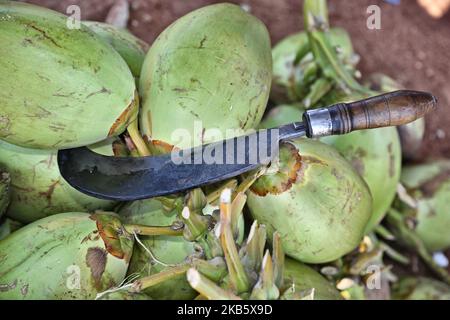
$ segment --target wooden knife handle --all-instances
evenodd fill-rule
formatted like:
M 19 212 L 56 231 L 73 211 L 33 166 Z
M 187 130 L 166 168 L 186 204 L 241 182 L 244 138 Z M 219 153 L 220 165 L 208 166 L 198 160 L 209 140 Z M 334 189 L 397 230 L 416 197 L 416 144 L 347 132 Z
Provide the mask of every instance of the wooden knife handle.
M 303 115 L 306 126 L 307 136 L 311 138 L 330 135 L 335 135 L 346 134 L 358 130 L 378 128 L 383 127 L 404 125 L 424 116 L 424 115 L 437 107 L 437 100 L 432 94 L 418 91 L 401 90 L 350 103 L 339 103 L 326 108 L 322 108 L 308 111 Z

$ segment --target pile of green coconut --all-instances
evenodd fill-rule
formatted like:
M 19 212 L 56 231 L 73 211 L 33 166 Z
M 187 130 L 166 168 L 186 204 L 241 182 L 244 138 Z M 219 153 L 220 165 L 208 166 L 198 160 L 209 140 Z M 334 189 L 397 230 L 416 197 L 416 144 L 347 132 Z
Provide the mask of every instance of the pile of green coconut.
M 304 110 L 365 98 L 400 88 L 394 80 L 380 74 L 366 76 L 364 84 L 357 68 L 358 59 L 347 31 L 329 26 L 326 0 L 305 0 L 304 5 L 304 31 L 290 35 L 272 48 L 268 31 L 262 22 L 235 4 L 216 4 L 197 9 L 171 23 L 150 46 L 124 30 L 104 23 L 84 21 L 76 28 L 68 28 L 67 17 L 51 10 L 19 2 L 0 1 L 0 235 L 0 299 L 298 299 L 450 299 L 450 282 L 442 252 L 450 246 L 450 209 L 450 161 L 438 160 L 407 165 L 415 159 L 424 133 L 423 119 L 401 128 L 382 128 L 315 140 L 303 138 L 281 142 L 279 162 L 232 179 L 173 195 L 123 203 L 96 199 L 73 189 L 61 176 L 57 162 L 57 150 L 86 146 L 101 155 L 135 157 L 164 154 L 173 150 L 215 142 L 218 136 L 195 134 L 195 122 L 200 122 L 205 130 L 233 131 L 237 136 L 252 129 L 270 128 L 300 120 Z M 191 141 L 177 139 L 173 132 L 180 129 L 191 134 Z M 426 271 L 419 275 L 412 272 L 418 256 Z

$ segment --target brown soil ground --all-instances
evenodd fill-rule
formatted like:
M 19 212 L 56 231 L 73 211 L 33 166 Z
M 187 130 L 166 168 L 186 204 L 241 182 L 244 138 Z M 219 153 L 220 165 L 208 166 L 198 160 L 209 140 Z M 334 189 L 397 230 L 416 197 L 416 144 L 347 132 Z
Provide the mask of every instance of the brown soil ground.
M 348 30 L 352 37 L 356 51 L 360 54 L 362 59 L 359 68 L 365 76 L 374 72 L 382 72 L 393 77 L 408 89 L 426 90 L 435 94 L 439 99 L 439 111 L 427 117 L 427 129 L 425 143 L 421 151 L 424 157 L 450 157 L 450 101 L 450 80 L 449 76 L 450 50 L 450 13 L 439 20 L 432 19 L 412 0 L 403 0 L 400 6 L 390 5 L 380 0 L 329 0 L 331 22 L 332 26 L 339 26 Z M 130 12 L 129 29 L 137 36 L 151 43 L 163 29 L 177 18 L 194 9 L 211 3 L 222 2 L 213 0 L 129 0 L 131 7 Z M 287 35 L 302 29 L 302 0 L 242 0 L 230 2 L 248 5 L 253 13 L 267 25 L 274 44 Z M 49 7 L 62 12 L 72 3 L 80 6 L 83 19 L 103 21 L 115 0 L 28 0 L 30 2 Z M 381 30 L 370 30 L 366 27 L 367 7 L 372 4 L 381 6 Z

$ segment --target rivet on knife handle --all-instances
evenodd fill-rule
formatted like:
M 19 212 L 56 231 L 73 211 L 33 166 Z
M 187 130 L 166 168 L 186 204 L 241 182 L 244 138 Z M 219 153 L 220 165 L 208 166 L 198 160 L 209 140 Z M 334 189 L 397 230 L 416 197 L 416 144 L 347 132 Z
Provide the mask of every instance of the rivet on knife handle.
M 323 136 L 345 134 L 357 130 L 403 125 L 422 117 L 428 112 L 436 108 L 437 104 L 437 100 L 432 94 L 418 91 L 401 90 L 350 103 L 341 103 L 325 108 L 307 111 L 304 115 L 304 121 L 307 126 L 307 137 L 319 137 Z

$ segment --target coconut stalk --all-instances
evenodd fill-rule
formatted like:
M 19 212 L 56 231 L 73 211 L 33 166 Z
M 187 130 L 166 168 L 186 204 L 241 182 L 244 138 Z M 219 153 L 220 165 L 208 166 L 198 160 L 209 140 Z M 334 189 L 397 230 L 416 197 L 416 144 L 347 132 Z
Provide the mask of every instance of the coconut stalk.
M 296 273 L 296 268 L 306 268 L 296 262 L 291 262 L 287 279 L 285 275 L 284 256 L 279 235 L 275 233 L 272 248 L 272 254 L 264 250 L 266 243 L 266 228 L 255 221 L 248 237 L 241 246 L 239 240 L 240 225 L 233 226 L 233 217 L 242 217 L 237 212 L 242 210 L 245 197 L 243 193 L 226 189 L 222 191 L 219 205 L 220 213 L 214 227 L 205 229 L 199 228 L 200 224 L 194 226 L 196 219 L 191 225 L 185 224 L 185 228 L 200 230 L 201 237 L 192 237 L 196 243 L 200 245 L 204 255 L 188 257 L 178 264 L 172 265 L 157 273 L 142 277 L 129 284 L 118 289 L 136 293 L 147 293 L 184 276 L 187 282 L 199 293 L 198 299 L 279 299 L 305 299 L 305 286 L 318 284 L 319 297 L 338 297 L 332 286 L 319 275 L 308 269 L 301 269 L 306 271 L 305 279 L 303 279 L 304 272 Z M 186 221 L 191 219 L 190 215 L 199 215 L 199 208 L 204 205 L 204 199 L 208 197 L 198 190 L 186 197 L 183 211 Z M 294 287 L 292 281 L 300 285 L 301 291 L 296 290 L 292 291 Z M 246 187 L 238 186 L 236 191 L 241 190 L 246 191 Z M 220 249 L 212 250 L 211 246 L 219 246 Z M 206 257 L 207 250 L 213 257 Z M 202 237 L 210 240 L 201 242 Z M 161 298 L 155 295 L 149 295 L 156 298 Z
M 155 198 L 135 201 L 125 204 L 119 211 L 121 217 L 126 224 L 132 225 L 150 225 L 162 227 L 168 231 L 164 235 L 152 236 L 138 236 L 138 243 L 134 246 L 133 253 L 127 273 L 129 277 L 136 276 L 143 279 L 148 277 L 155 276 L 160 273 L 182 264 L 192 256 L 196 254 L 196 243 L 187 241 L 183 236 L 185 227 L 179 216 L 183 206 L 184 197 L 159 197 Z M 191 289 L 183 274 L 174 274 L 166 281 L 143 288 L 141 292 L 155 299 L 191 299 L 195 297 L 195 291 Z
M 248 291 L 249 287 L 249 280 L 240 259 L 231 228 L 231 190 L 227 189 L 222 192 L 220 208 L 220 239 L 229 273 L 231 288 L 238 294 Z
M 273 60 L 273 82 L 271 92 L 271 99 L 277 103 L 286 103 L 301 102 L 307 108 L 312 106 L 331 89 L 329 80 L 323 78 L 320 68 L 311 50 L 306 32 L 303 31 L 298 33 L 288 36 L 275 45 L 272 50 Z M 339 59 L 344 65 L 346 69 L 353 73 L 358 59 L 354 53 L 352 44 L 349 35 L 344 29 L 336 28 L 332 28 L 327 35 L 331 44 L 336 51 Z
M 231 220 L 233 213 L 233 202 L 238 202 L 240 208 L 242 199 L 239 192 L 232 202 L 231 199 L 232 191 L 227 189 L 222 192 L 220 204 L 220 219 L 218 226 L 214 231 L 219 239 L 225 258 L 215 258 L 214 266 L 219 264 L 220 274 L 212 272 L 212 259 L 208 262 L 197 260 L 187 274 L 187 279 L 193 288 L 200 294 L 199 299 L 259 299 L 270 300 L 282 298 L 297 299 L 305 299 L 305 286 L 311 279 L 310 285 L 319 285 L 319 291 L 322 295 L 328 288 L 332 293 L 333 289 L 319 274 L 315 280 L 310 278 L 315 272 L 304 269 L 305 273 L 296 274 L 296 268 L 303 268 L 300 264 L 293 262 L 289 264 L 289 272 L 285 273 L 285 260 L 280 237 L 277 233 L 273 235 L 272 254 L 267 250 L 264 254 L 266 242 L 266 231 L 264 226 L 255 221 L 252 226 L 248 237 L 240 247 L 232 233 Z M 299 285 L 301 291 L 296 290 L 292 281 Z M 306 282 L 301 282 L 304 275 Z M 224 271 L 224 262 L 226 267 Z
M 307 30 L 310 46 L 315 58 L 326 78 L 332 80 L 341 89 L 348 93 L 352 91 L 359 92 L 365 94 L 372 94 L 372 92 L 358 83 L 348 71 L 342 65 L 339 61 L 336 51 L 332 46 L 327 38 L 327 34 L 329 27 L 327 4 L 327 0 L 304 0 L 304 16 L 305 30 Z
M 138 122 L 139 121 L 135 120 L 128 126 L 127 131 L 134 146 L 138 152 L 139 157 L 140 156 L 148 156 L 152 155 L 138 128 Z
M 404 216 L 401 213 L 394 209 L 391 209 L 388 213 L 387 217 L 387 221 L 397 239 L 410 249 L 417 253 L 422 260 L 429 268 L 432 271 L 443 281 L 449 285 L 450 285 L 450 276 L 446 269 L 439 266 L 434 260 L 432 255 L 430 254 L 425 245 L 418 235 L 409 227 Z

